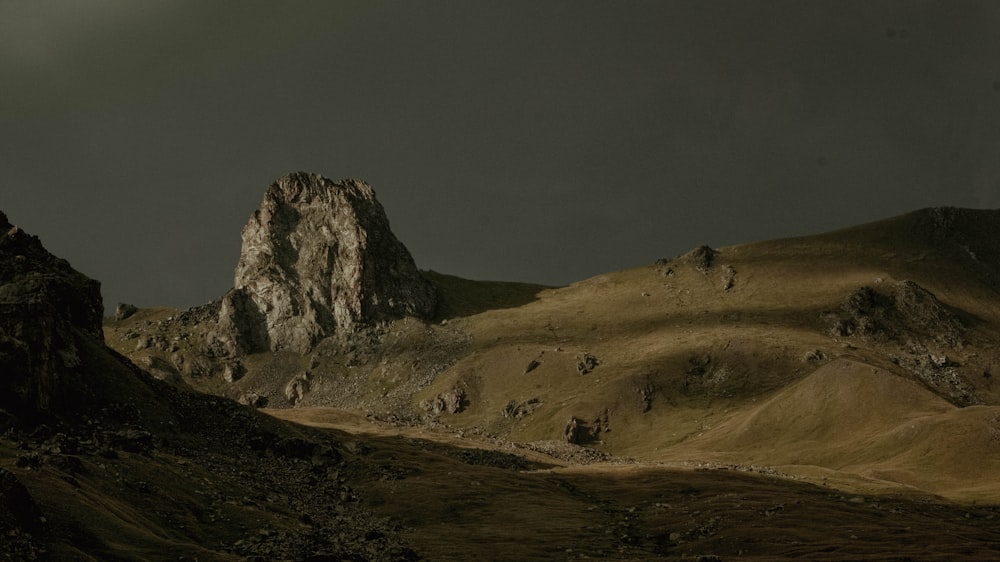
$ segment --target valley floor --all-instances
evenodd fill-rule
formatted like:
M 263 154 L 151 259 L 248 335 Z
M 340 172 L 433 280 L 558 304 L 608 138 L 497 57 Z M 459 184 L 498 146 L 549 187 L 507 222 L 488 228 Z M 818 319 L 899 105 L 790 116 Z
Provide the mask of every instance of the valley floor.
M 691 462 L 644 462 L 607 456 L 591 450 L 554 442 L 515 444 L 445 427 L 398 427 L 339 410 L 301 408 L 268 411 L 277 418 L 355 435 L 366 443 L 366 465 L 380 468 L 351 476 L 370 509 L 398 524 L 410 546 L 428 560 L 676 559 L 715 560 L 995 560 L 1000 558 L 1000 506 L 954 502 L 899 486 L 881 488 L 862 478 L 803 467 L 794 476 L 791 470 Z

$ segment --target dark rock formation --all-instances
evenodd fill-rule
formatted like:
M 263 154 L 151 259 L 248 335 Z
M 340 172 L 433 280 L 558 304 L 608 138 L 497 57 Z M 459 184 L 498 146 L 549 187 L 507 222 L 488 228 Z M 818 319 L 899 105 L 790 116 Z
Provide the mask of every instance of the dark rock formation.
M 887 294 L 865 285 L 857 289 L 842 303 L 840 313 L 829 316 L 834 322 L 830 332 L 835 336 L 853 336 L 872 341 L 881 342 L 908 337 L 927 338 L 942 344 L 954 347 L 962 345 L 965 326 L 958 316 L 944 305 L 929 291 L 914 282 L 906 280 L 899 283 Z
M 526 401 L 521 402 L 514 400 L 508 402 L 501 411 L 504 418 L 521 419 L 531 414 L 543 404 L 539 398 L 533 398 Z
M 421 401 L 419 406 L 429 413 L 436 415 L 445 412 L 452 414 L 460 413 L 466 407 L 466 394 L 463 388 L 456 387 L 451 390 L 440 394 L 431 399 Z
M 682 258 L 688 263 L 703 273 L 707 273 L 714 263 L 717 252 L 712 248 L 706 245 L 702 245 L 692 250 Z
M 427 317 L 434 313 L 435 291 L 431 284 L 419 273 L 409 252 L 392 234 L 384 211 L 370 186 L 358 180 L 331 181 L 315 174 L 296 173 L 283 177 L 269 187 L 261 204 L 242 231 L 243 247 L 235 275 L 234 289 L 221 300 L 219 338 L 228 353 L 287 349 L 306 353 L 321 339 L 337 334 L 348 334 L 365 327 L 408 316 Z
M 119 303 L 116 308 L 115 315 L 115 319 L 119 321 L 126 319 L 130 317 L 136 313 L 138 309 L 135 305 L 127 303 Z
M 226 364 L 223 369 L 223 380 L 229 383 L 237 382 L 245 373 L 245 369 L 239 361 L 234 361 Z
M 722 287 L 723 291 L 728 291 L 732 289 L 735 285 L 736 270 L 734 269 L 732 265 L 726 265 L 721 275 Z
M 905 280 L 879 290 L 865 285 L 852 292 L 842 304 L 839 311 L 824 314 L 831 325 L 830 334 L 836 337 L 848 337 L 882 346 L 888 353 L 890 360 L 932 391 L 960 407 L 983 403 L 984 399 L 980 396 L 955 362 L 948 358 L 947 350 L 961 350 L 966 344 L 965 335 L 968 328 L 962 318 L 962 311 L 951 308 L 938 300 L 934 294 L 913 281 Z M 813 360 L 807 355 L 806 360 Z
M 540 361 L 536 359 L 532 359 L 524 369 L 523 374 L 529 373 L 537 368 L 541 365 Z
M 164 381 L 177 386 L 186 386 L 186 384 L 181 376 L 179 371 L 170 363 L 163 359 L 155 356 L 147 355 L 137 359 L 136 364 L 158 380 Z
M 248 391 L 243 393 L 238 397 L 237 402 L 243 405 L 255 408 L 262 408 L 267 407 L 269 401 L 267 397 L 252 391 Z
M 572 444 L 577 444 L 581 441 L 582 427 L 580 421 L 575 417 L 571 417 L 564 429 L 564 437 L 566 442 Z
M 634 389 L 639 398 L 641 412 L 645 413 L 651 410 L 654 396 L 656 388 L 648 381 L 641 384 L 637 384 Z
M 671 259 L 661 258 L 654 263 L 654 267 L 662 276 L 667 277 L 671 277 L 675 274 L 673 267 L 670 265 L 673 263 Z
M 103 309 L 99 283 L 73 270 L 68 262 L 49 253 L 36 236 L 31 236 L 9 223 L 6 216 L 0 211 L 0 408 L 17 417 L 32 417 L 38 414 L 55 411 L 74 399 L 74 390 L 69 382 L 79 369 L 81 361 L 78 348 L 78 338 L 89 338 L 103 343 L 102 319 Z
M 293 406 L 298 404 L 310 390 L 310 383 L 311 375 L 308 371 L 295 376 L 287 384 L 284 390 L 285 397 Z
M 912 331 L 929 335 L 938 343 L 954 347 L 962 346 L 964 338 L 965 326 L 958 316 L 939 301 L 933 293 L 912 281 L 907 280 L 901 282 L 895 294 L 895 305 L 904 317 L 907 328 Z
M 805 353 L 802 360 L 806 362 L 814 363 L 822 361 L 827 358 L 826 353 L 821 350 L 812 350 Z
M 584 353 L 579 358 L 577 366 L 577 370 L 580 375 L 586 375 L 593 371 L 600 363 L 596 357 L 588 353 Z
M 609 418 L 609 413 L 607 408 L 603 413 L 588 424 L 584 421 L 574 416 L 569 421 L 564 429 L 564 436 L 567 443 L 578 445 L 583 445 L 599 441 L 599 436 L 610 431 Z
M 40 559 L 39 547 L 33 539 L 31 534 L 36 534 L 43 529 L 43 519 L 40 511 L 31 495 L 11 471 L 0 468 L 0 537 L 0 560 L 33 560 Z

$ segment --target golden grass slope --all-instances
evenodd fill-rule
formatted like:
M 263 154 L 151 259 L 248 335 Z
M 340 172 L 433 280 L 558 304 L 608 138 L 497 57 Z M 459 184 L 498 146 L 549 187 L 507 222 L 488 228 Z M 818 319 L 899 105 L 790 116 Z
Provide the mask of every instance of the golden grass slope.
M 870 225 L 819 236 L 719 248 L 707 267 L 697 252 L 664 263 L 596 277 L 564 288 L 545 290 L 525 306 L 488 311 L 449 322 L 472 336 L 468 351 L 414 400 L 425 399 L 457 386 L 469 396 L 467 410 L 441 419 L 452 426 L 476 427 L 515 441 L 558 440 L 571 417 L 599 431 L 586 445 L 646 460 L 714 460 L 727 463 L 819 467 L 823 470 L 797 470 L 804 475 L 830 470 L 890 486 L 906 486 L 958 498 L 997 499 L 994 405 L 1000 403 L 992 377 L 1000 364 L 996 348 L 1000 311 L 998 287 L 997 211 L 927 210 Z M 831 318 L 843 313 L 845 301 L 862 286 L 890 296 L 910 280 L 934 294 L 942 310 L 963 322 L 962 341 L 954 345 L 936 337 L 934 317 L 912 320 L 895 311 L 886 335 L 846 336 L 835 335 Z M 539 403 L 531 413 L 518 419 L 502 415 L 505 404 Z M 952 389 L 967 389 L 983 407 L 957 408 Z M 597 357 L 600 366 L 582 376 L 575 367 L 584 353 Z M 945 358 L 944 367 L 930 366 L 931 357 Z
M 993 406 L 955 407 L 918 384 L 869 365 L 848 360 L 837 360 L 818 369 L 812 374 L 760 403 L 732 412 L 726 419 L 669 451 L 649 456 L 661 460 L 701 460 L 725 463 L 773 466 L 784 472 L 813 479 L 848 478 L 854 482 L 853 489 L 865 491 L 922 491 L 965 501 L 1000 502 L 1000 408 Z
M 263 354 L 245 359 L 251 371 L 243 380 L 227 386 L 217 374 L 187 381 L 197 388 L 231 396 L 249 388 L 278 395 L 291 378 L 309 369 L 312 387 L 298 407 L 335 406 L 415 424 L 444 425 L 513 442 L 560 441 L 571 418 L 584 428 L 582 445 L 651 462 L 714 462 L 779 466 L 786 472 L 852 487 L 907 487 L 957 498 L 996 498 L 992 408 L 1000 403 L 1000 348 L 1000 211 L 928 209 L 879 222 L 819 235 L 696 251 L 655 264 L 602 275 L 561 288 L 470 281 L 433 273 L 441 306 L 435 325 L 398 321 L 370 345 L 346 352 L 323 346 L 302 358 Z M 141 316 L 107 327 L 107 340 L 132 356 L 135 343 L 121 335 L 152 319 Z M 464 409 L 456 414 L 426 412 L 420 403 L 461 389 Z M 890 305 L 883 311 L 848 306 L 864 287 Z M 869 332 L 837 330 L 844 320 L 872 323 Z M 582 375 L 577 366 L 588 357 L 596 358 L 596 367 Z M 905 307 L 899 301 L 926 294 Z

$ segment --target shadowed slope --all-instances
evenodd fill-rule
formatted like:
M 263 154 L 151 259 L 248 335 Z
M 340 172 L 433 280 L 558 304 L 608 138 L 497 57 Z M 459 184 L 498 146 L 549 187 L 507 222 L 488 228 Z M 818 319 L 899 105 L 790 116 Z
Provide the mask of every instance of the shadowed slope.
M 549 288 L 541 285 L 526 283 L 486 281 L 474 281 L 432 271 L 423 273 L 435 286 L 438 298 L 435 318 L 440 320 L 473 315 L 489 310 L 503 308 L 515 308 L 529 303 L 536 299 L 539 292 Z
M 653 560 L 898 560 L 995 559 L 1000 537 L 994 522 L 1000 514 L 995 507 L 979 507 L 895 496 L 844 495 L 841 491 L 743 470 L 712 468 L 705 462 L 698 468 L 680 468 L 618 459 L 584 466 L 542 455 L 531 448 L 447 430 L 394 426 L 333 410 L 311 409 L 272 410 L 275 415 L 323 427 L 335 427 L 366 436 L 367 458 L 384 463 L 383 468 L 364 475 L 358 486 L 377 512 L 390 516 L 405 527 L 404 535 L 418 551 L 433 560 L 549 560 L 554 559 Z M 459 444 L 459 450 L 442 443 Z
M 100 328 L 101 301 L 97 285 L 45 250 L 38 240 L 12 227 L 0 234 L 0 382 L 8 415 L 0 418 L 0 558 L 14 560 L 139 560 L 303 559 L 316 555 L 340 559 L 408 560 L 417 556 L 400 542 L 394 529 L 351 500 L 351 492 L 337 471 L 347 463 L 335 436 L 288 425 L 226 399 L 189 392 L 155 379 L 103 344 Z M 0 228 L 10 226 L 0 212 Z

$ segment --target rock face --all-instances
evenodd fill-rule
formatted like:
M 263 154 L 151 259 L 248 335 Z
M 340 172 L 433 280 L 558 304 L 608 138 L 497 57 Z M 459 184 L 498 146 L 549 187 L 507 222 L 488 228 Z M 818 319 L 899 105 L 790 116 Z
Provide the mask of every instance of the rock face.
M 426 411 L 435 415 L 445 412 L 452 414 L 459 413 L 465 409 L 467 399 L 464 389 L 456 387 L 449 391 L 438 395 L 431 399 L 421 401 L 420 406 Z
M 58 409 L 64 401 L 73 399 L 71 385 L 66 384 L 80 366 L 78 338 L 83 337 L 103 342 L 102 319 L 103 307 L 99 283 L 73 270 L 68 262 L 49 253 L 37 238 L 10 224 L 5 214 L 0 211 L 0 409 L 16 417 L 29 417 Z
M 394 237 L 383 209 L 370 185 L 358 180 L 332 181 L 316 174 L 296 173 L 280 178 L 266 192 L 260 209 L 253 214 L 242 233 L 242 251 L 235 275 L 234 289 L 224 297 L 220 310 L 220 333 L 226 351 L 231 354 L 284 349 L 305 353 L 321 339 L 336 334 L 348 334 L 367 326 L 407 316 L 428 317 L 435 309 L 435 288 L 421 275 L 407 249 Z
M 930 339 L 940 344 L 955 347 L 962 344 L 965 327 L 962 321 L 946 307 L 929 291 L 912 281 L 903 280 L 885 294 L 869 286 L 863 286 L 852 292 L 842 304 L 840 314 L 833 316 L 835 323 L 830 333 L 835 336 L 857 336 L 871 341 L 884 342 L 895 339 Z
M 119 321 L 126 319 L 130 317 L 138 311 L 138 309 L 136 306 L 129 303 L 119 303 L 116 308 L 115 315 L 115 319 Z

